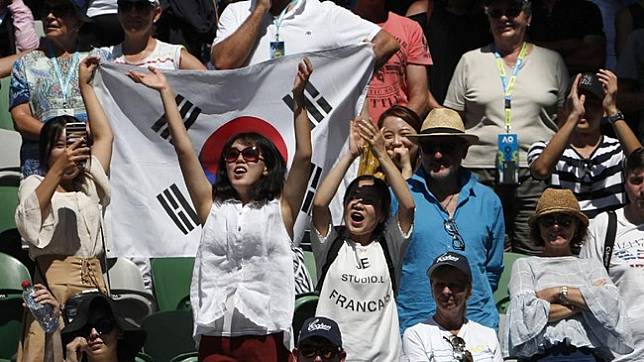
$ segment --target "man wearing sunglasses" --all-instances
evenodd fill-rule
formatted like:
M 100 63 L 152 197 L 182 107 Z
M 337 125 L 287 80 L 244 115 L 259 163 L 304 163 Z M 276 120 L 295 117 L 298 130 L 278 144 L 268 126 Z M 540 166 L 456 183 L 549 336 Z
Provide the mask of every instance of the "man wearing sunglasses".
M 465 132 L 463 122 L 456 111 L 444 108 L 432 110 L 422 125 L 420 133 L 408 136 L 420 144 L 422 151 L 422 167 L 407 181 L 416 205 L 414 229 L 403 263 L 399 292 L 397 300 L 401 331 L 425 320 L 436 312 L 436 303 L 432 298 L 426 272 L 434 258 L 446 252 L 457 252 L 468 257 L 471 268 L 472 294 L 467 303 L 467 318 L 490 328 L 498 328 L 498 316 L 493 296 L 503 267 L 504 219 L 500 200 L 491 189 L 481 184 L 471 172 L 461 167 L 461 162 L 467 153 L 468 147 L 478 141 L 478 137 Z
M 433 298 L 436 304 L 436 313 L 425 321 L 407 329 L 403 337 L 403 344 L 404 360 L 415 362 L 427 361 L 446 362 L 456 361 L 461 362 L 490 361 L 499 362 L 503 361 L 500 345 L 494 330 L 466 318 L 467 301 L 472 294 L 472 276 L 468 259 L 463 255 L 452 252 L 447 252 L 437 257 L 427 272 L 431 287 Z
M 294 362 L 303 362 L 312 361 L 319 362 L 323 361 L 342 362 L 346 361 L 346 353 L 342 347 L 342 337 L 339 327 L 335 321 L 324 317 L 311 317 L 305 321 L 299 333 L 298 341 L 298 345 L 293 351 Z

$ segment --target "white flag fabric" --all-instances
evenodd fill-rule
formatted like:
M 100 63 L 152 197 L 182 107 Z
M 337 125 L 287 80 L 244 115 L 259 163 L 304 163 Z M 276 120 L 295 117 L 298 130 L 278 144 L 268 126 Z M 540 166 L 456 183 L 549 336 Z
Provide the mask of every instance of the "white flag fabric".
M 227 139 L 233 134 L 251 131 L 260 133 L 270 139 L 290 162 L 294 151 L 293 115 L 291 90 L 298 64 L 304 55 L 313 62 L 314 71 L 305 90 L 308 111 L 312 129 L 313 152 L 311 176 L 307 181 L 309 186 L 295 229 L 295 240 L 299 240 L 307 224 L 314 191 L 324 175 L 336 161 L 347 139 L 349 121 L 360 110 L 373 69 L 373 51 L 369 43 L 323 51 L 292 55 L 235 70 L 201 72 L 197 71 L 173 71 L 164 73 L 173 88 L 181 115 L 195 149 L 210 180 L 214 181 L 216 162 Z M 133 82 L 125 74 L 135 67 L 103 63 L 95 88 L 115 133 L 114 151 L 111 166 L 112 201 L 109 212 L 111 242 L 107 245 L 110 256 L 148 257 L 194 256 L 199 242 L 201 229 L 183 180 L 164 116 L 164 111 L 158 92 Z

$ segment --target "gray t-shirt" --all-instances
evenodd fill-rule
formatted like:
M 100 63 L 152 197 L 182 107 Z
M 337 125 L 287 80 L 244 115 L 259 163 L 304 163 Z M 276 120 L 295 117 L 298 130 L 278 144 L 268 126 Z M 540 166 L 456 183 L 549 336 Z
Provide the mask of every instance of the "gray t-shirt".
M 618 289 L 624 303 L 635 350 L 629 355 L 616 355 L 615 361 L 644 361 L 644 305 L 641 301 L 644 295 L 644 225 L 634 225 L 626 219 L 623 208 L 615 211 L 617 218 L 616 236 L 609 268 L 609 276 Z M 603 262 L 603 252 L 608 222 L 608 213 L 603 213 L 591 220 L 588 230 L 588 235 L 580 253 L 580 257 L 591 258 Z
M 464 53 L 456 68 L 444 104 L 448 107 L 465 113 L 464 121 L 467 131 L 480 137 L 479 144 L 471 146 L 463 163 L 467 168 L 494 168 L 497 151 L 497 135 L 506 132 L 504 121 L 504 91 L 497 67 L 492 45 Z M 512 119 L 511 132 L 518 134 L 520 150 L 519 155 L 520 167 L 528 167 L 527 158 L 527 151 L 534 142 L 550 138 L 556 130 L 554 119 L 558 108 L 565 101 L 569 78 L 566 67 L 560 55 L 553 51 L 533 45 L 519 71 L 512 95 Z M 505 71 L 509 79 L 513 69 L 505 64 Z

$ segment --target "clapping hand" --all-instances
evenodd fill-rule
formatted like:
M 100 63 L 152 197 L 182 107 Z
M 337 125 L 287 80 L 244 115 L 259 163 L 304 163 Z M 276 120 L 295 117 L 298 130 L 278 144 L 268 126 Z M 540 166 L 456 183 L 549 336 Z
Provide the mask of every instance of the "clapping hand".
M 605 112 L 610 115 L 617 113 L 616 96 L 618 88 L 618 84 L 617 77 L 613 72 L 604 69 L 600 69 L 597 74 L 597 76 L 604 89 L 605 93 L 604 99 L 602 101 L 602 105 Z

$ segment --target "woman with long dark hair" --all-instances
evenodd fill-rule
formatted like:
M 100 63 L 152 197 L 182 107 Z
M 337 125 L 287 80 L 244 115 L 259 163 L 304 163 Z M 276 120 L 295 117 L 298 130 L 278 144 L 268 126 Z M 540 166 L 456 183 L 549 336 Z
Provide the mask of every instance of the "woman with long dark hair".
M 299 67 L 293 86 L 295 150 L 290 171 L 286 173 L 286 162 L 272 142 L 259 133 L 242 133 L 234 136 L 226 142 L 218 162 L 217 178 L 214 186 L 210 184 L 195 153 L 178 110 L 174 95 L 164 75 L 153 67 L 149 73 L 129 72 L 130 78 L 160 92 L 173 142 L 185 182 L 203 228 L 201 240 L 197 253 L 191 288 L 191 301 L 194 317 L 194 335 L 199 345 L 199 360 L 283 361 L 289 359 L 290 328 L 294 309 L 294 280 L 291 244 L 294 224 L 306 191 L 312 151 L 308 116 L 304 106 L 304 87 L 312 71 L 312 64 L 306 57 Z
M 79 73 L 80 89 L 88 115 L 91 138 L 83 137 L 72 138 L 66 134 L 66 124 L 80 122 L 72 116 L 57 116 L 45 123 L 40 134 L 40 172 L 43 176 L 34 174 L 25 178 L 21 183 L 19 193 L 19 205 L 16 211 L 16 224 L 22 238 L 28 242 L 30 257 L 36 261 L 35 282 L 45 284 L 60 303 L 64 304 L 71 296 L 84 290 L 97 289 L 106 292 L 99 256 L 104 252 L 103 212 L 110 199 L 110 191 L 107 177 L 112 153 L 112 132 L 108 121 L 91 85 L 93 75 L 98 65 L 98 58 L 89 57 L 81 61 Z M 19 360 L 34 361 L 42 358 L 44 338 L 44 332 L 30 314 L 26 325 L 27 331 L 19 352 Z

